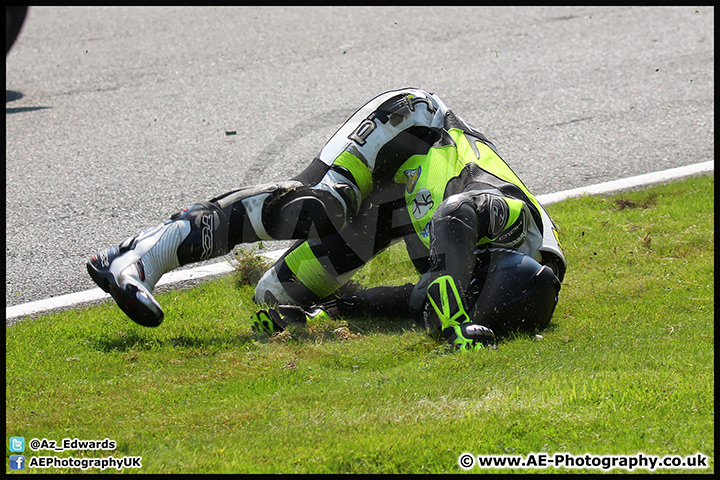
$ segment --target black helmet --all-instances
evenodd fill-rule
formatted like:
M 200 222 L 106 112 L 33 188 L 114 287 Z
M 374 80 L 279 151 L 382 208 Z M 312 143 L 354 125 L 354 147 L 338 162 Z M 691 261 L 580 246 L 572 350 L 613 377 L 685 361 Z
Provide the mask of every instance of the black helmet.
M 479 255 L 474 280 L 470 286 L 468 307 L 472 308 L 471 318 L 473 322 L 489 327 L 499 336 L 514 331 L 530 331 L 543 328 L 549 324 L 558 300 L 560 282 L 550 268 L 542 265 L 530 257 L 519 252 L 505 249 L 490 249 Z

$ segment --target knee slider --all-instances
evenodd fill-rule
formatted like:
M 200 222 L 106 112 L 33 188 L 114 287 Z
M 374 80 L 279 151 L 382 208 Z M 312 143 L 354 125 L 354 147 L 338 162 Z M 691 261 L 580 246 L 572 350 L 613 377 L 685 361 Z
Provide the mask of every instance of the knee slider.
M 269 305 L 276 305 L 280 304 L 287 305 L 299 305 L 301 304 L 291 297 L 279 279 L 274 267 L 267 270 L 256 285 L 254 296 L 254 302 Z
M 475 215 L 475 209 L 473 199 L 469 196 L 462 193 L 458 193 L 450 196 L 444 200 L 434 213 L 434 217 L 440 218 L 451 217 L 462 219 L 465 219 Z
M 361 187 L 357 185 L 352 174 L 344 168 L 332 166 L 323 177 L 318 184 L 312 187 L 313 190 L 319 190 L 328 192 L 337 199 L 343 211 L 343 216 L 348 220 L 358 213 L 362 200 L 372 186 L 365 186 L 365 195 Z
M 255 298 L 258 303 L 307 306 L 316 304 L 336 290 L 340 285 L 337 279 L 333 278 L 321 265 L 317 260 L 306 240 L 297 244 L 272 266 L 262 277 L 256 286 Z
M 550 322 L 559 298 L 560 282 L 551 268 L 547 266 L 543 266 L 533 279 L 534 283 L 535 293 L 538 299 L 534 302 L 536 321 L 537 328 L 545 328 Z

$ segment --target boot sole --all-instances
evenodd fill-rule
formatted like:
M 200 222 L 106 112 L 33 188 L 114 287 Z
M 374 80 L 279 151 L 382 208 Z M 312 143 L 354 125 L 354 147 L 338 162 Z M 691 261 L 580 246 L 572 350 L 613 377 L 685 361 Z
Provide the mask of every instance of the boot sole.
M 95 283 L 104 291 L 110 294 L 120 309 L 133 321 L 138 324 L 147 327 L 154 327 L 159 326 L 162 322 L 165 314 L 160 310 L 159 315 L 149 309 L 137 299 L 138 288 L 130 284 L 125 291 L 125 289 L 120 288 L 112 274 L 98 270 L 89 260 L 86 265 L 88 273 Z

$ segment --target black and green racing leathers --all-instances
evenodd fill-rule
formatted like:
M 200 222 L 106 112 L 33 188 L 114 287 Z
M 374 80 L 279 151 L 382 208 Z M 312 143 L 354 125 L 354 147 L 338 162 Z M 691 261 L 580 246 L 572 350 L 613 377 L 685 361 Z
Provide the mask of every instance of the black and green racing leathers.
M 235 245 L 263 240 L 298 240 L 266 273 L 255 288 L 257 303 L 309 307 L 332 299 L 342 315 L 373 314 L 412 316 L 430 332 L 440 330 L 448 341 L 463 348 L 475 343 L 467 339 L 469 325 L 480 325 L 499 332 L 547 325 L 552 315 L 566 266 L 553 221 L 484 135 L 457 116 L 435 95 L 413 87 L 383 93 L 367 102 L 342 125 L 303 172 L 288 181 L 234 190 L 206 202 L 195 204 L 172 216 L 160 230 L 152 230 L 94 257 L 87 266 L 97 283 L 107 288 L 126 313 L 139 323 L 155 325 L 162 321 L 162 311 L 149 293 L 162 272 L 186 264 L 228 253 Z M 390 245 L 403 239 L 410 259 L 422 275 L 417 283 L 396 287 L 379 287 L 337 298 L 336 292 L 365 264 Z M 126 282 L 119 273 L 111 273 L 113 262 L 137 245 L 145 245 Z M 149 311 L 134 315 L 136 292 L 139 288 Z M 131 271 L 123 264 L 114 270 Z M 157 246 L 167 242 L 167 252 Z
M 428 331 L 454 329 L 465 322 L 484 324 L 500 332 L 546 325 L 550 319 L 561 281 L 565 272 L 565 261 L 554 226 L 546 212 L 484 136 L 448 109 L 437 96 L 414 88 L 383 93 L 367 103 L 340 128 L 306 170 L 293 180 L 328 199 L 316 215 L 319 233 L 296 243 L 263 277 L 256 288 L 256 300 L 267 304 L 314 305 L 330 297 L 361 267 L 393 242 L 403 239 L 414 265 L 424 275 L 416 285 L 370 289 L 339 301 L 342 314 L 380 314 L 415 317 Z M 541 276 L 550 286 L 538 289 L 536 296 L 544 295 L 548 300 L 531 299 L 542 306 L 541 312 L 523 303 L 525 315 L 515 312 L 508 318 L 479 313 L 500 309 L 495 300 L 480 294 L 489 268 L 497 267 L 491 259 L 501 256 L 507 264 L 508 250 L 525 256 L 536 265 L 521 278 L 505 278 L 501 280 L 527 290 L 544 264 L 548 268 Z M 305 233 L 310 222 L 301 218 L 284 226 Z

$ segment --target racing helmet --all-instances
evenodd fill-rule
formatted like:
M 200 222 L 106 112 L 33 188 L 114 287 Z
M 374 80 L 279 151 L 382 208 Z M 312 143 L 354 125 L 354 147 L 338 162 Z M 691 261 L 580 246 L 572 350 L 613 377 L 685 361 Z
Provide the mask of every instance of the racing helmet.
M 547 327 L 553 315 L 561 285 L 552 269 L 539 263 L 531 257 L 513 250 L 492 248 L 478 255 L 478 260 L 474 278 L 469 290 L 468 306 L 472 309 L 470 315 L 473 323 L 478 323 L 492 329 L 498 336 L 517 331 L 531 331 Z

